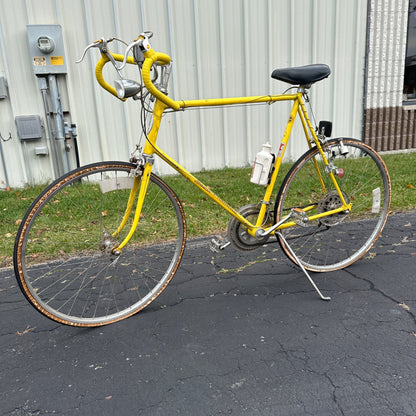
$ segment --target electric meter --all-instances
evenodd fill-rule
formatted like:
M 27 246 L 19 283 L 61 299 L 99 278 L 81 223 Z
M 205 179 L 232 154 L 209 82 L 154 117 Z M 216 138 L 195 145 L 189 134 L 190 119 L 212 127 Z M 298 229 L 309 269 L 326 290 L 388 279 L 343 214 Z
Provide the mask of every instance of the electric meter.
M 60 25 L 28 25 L 27 29 L 30 58 L 35 75 L 62 74 L 66 74 L 67 72 L 63 38 L 62 35 L 62 29 Z
M 53 52 L 55 48 L 55 43 L 53 39 L 47 36 L 40 36 L 37 41 L 37 45 L 40 51 L 45 54 L 49 54 Z

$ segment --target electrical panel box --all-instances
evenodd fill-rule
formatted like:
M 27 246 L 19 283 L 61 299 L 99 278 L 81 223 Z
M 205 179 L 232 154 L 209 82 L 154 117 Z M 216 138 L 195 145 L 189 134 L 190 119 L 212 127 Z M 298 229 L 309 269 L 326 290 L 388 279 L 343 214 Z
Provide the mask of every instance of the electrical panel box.
M 16 116 L 15 121 L 18 135 L 20 140 L 31 140 L 42 139 L 43 135 L 43 127 L 41 117 L 38 115 L 26 115 L 24 116 Z
M 62 34 L 62 29 L 60 25 L 27 25 L 27 30 L 29 46 L 30 58 L 35 75 L 63 74 L 67 74 L 66 60 L 64 50 L 64 46 Z

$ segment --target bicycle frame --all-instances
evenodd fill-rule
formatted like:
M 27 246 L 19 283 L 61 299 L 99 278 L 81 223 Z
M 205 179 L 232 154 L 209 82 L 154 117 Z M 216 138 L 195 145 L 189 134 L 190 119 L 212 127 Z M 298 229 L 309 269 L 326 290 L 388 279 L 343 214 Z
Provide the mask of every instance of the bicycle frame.
M 90 48 L 99 48 L 101 57 L 96 66 L 96 78 L 100 85 L 121 99 L 133 97 L 141 100 L 144 146 L 137 148 L 130 161 L 101 161 L 83 166 L 65 174 L 45 188 L 33 202 L 23 218 L 16 236 L 14 248 L 14 268 L 19 286 L 31 305 L 44 315 L 60 323 L 81 327 L 100 326 L 124 319 L 146 307 L 164 290 L 177 271 L 184 254 L 186 239 L 186 214 L 175 191 L 163 180 L 152 173 L 156 155 L 199 189 L 230 216 L 227 239 L 212 237 L 210 247 L 215 253 L 230 245 L 245 251 L 263 247 L 273 234 L 290 261 L 298 265 L 322 300 L 331 300 L 322 294 L 308 272 L 331 272 L 345 268 L 366 254 L 380 235 L 388 215 L 391 197 L 391 183 L 384 160 L 369 146 L 353 138 L 326 139 L 323 131 L 319 133 L 307 115 L 308 90 L 311 84 L 329 76 L 330 68 L 324 64 L 277 69 L 272 74 L 273 78 L 297 85 L 291 94 L 177 101 L 166 95 L 170 69 L 170 56 L 152 51 L 150 44 L 151 32 L 144 32 L 125 48 L 124 55 L 110 54 L 107 46 L 114 38 L 95 41 L 85 48 L 80 63 Z M 258 201 L 234 209 L 159 147 L 157 143 L 162 117 L 169 111 L 261 103 L 270 104 L 287 101 L 290 113 L 280 142 L 275 149 L 274 158 L 267 154 L 267 167 L 272 162 L 271 169 L 256 176 L 254 170 L 252 180 L 265 186 Z M 279 190 L 275 189 L 276 183 L 294 124 L 298 116 L 309 148 L 293 165 L 283 180 Z M 127 63 L 136 64 L 142 69 L 141 82 L 125 79 L 121 72 Z M 110 61 L 120 76 L 113 89 L 103 78 L 103 66 Z M 146 122 L 147 112 L 153 115 L 151 128 Z M 262 161 L 259 156 L 255 162 L 255 170 Z M 128 58 L 132 49 L 134 58 Z M 152 110 L 147 98 L 152 101 Z
M 125 225 L 130 215 L 134 200 L 138 198 L 133 222 L 127 236 L 115 250 L 121 250 L 128 242 L 132 236 L 138 224 L 153 165 L 153 155 L 156 154 L 176 171 L 192 183 L 227 212 L 247 227 L 249 233 L 254 236 L 259 229 L 266 234 L 296 225 L 295 221 L 288 221 L 276 227 L 263 227 L 265 217 L 287 145 L 296 117 L 299 115 L 309 148 L 313 145 L 317 146 L 325 164 L 329 165 L 319 140 L 308 116 L 303 99 L 305 88 L 299 87 L 297 93 L 293 94 L 241 97 L 195 100 L 174 101 L 156 88 L 151 81 L 150 70 L 153 64 L 157 61 L 162 64 L 170 64 L 170 58 L 167 54 L 157 53 L 151 49 L 144 53 L 145 61 L 142 68 L 143 82 L 148 90 L 156 99 L 153 110 L 153 125 L 147 136 L 147 140 L 143 150 L 146 161 L 141 175 L 135 179 L 135 184 L 132 189 L 124 217 L 114 236 L 118 234 Z M 260 206 L 260 211 L 255 223 L 250 222 L 183 167 L 157 146 L 157 137 L 163 114 L 166 109 L 170 108 L 176 111 L 191 108 L 200 108 L 214 106 L 229 106 L 239 104 L 268 103 L 270 104 L 282 101 L 293 101 L 288 121 L 273 165 L 274 169 Z M 342 202 L 342 206 L 336 209 L 310 216 L 308 220 L 313 220 L 351 209 L 351 205 L 346 202 L 333 173 L 328 172 Z M 106 83 L 102 75 L 103 66 L 110 61 L 108 55 L 103 53 L 96 67 L 96 77 L 101 86 L 117 97 L 115 89 Z M 316 171 L 322 186 L 324 193 L 326 192 L 323 179 L 317 167 Z M 110 54 L 115 61 L 123 61 L 124 55 Z M 304 212 L 310 211 L 316 205 L 311 203 L 311 207 L 303 208 Z M 128 58 L 126 63 L 134 63 L 133 58 Z

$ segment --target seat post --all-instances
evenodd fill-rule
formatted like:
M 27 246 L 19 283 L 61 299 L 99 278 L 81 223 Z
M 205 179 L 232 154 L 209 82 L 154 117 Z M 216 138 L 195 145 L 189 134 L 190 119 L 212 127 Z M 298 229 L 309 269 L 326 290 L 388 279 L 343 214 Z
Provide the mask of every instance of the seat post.
M 302 94 L 302 95 L 306 93 L 307 93 L 307 91 L 311 86 L 311 84 L 307 84 L 305 85 L 300 85 L 297 90 L 297 92 Z

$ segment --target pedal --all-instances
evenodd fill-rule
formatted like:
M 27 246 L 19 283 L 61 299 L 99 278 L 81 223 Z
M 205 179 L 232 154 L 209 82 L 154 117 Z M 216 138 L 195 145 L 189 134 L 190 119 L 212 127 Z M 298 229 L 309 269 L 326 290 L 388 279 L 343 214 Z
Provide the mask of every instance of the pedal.
M 209 244 L 209 247 L 212 252 L 217 253 L 218 253 L 223 250 L 231 244 L 227 239 L 220 236 L 214 236 L 216 237 L 212 238 Z
M 299 208 L 293 208 L 291 211 L 291 217 L 296 224 L 301 226 L 306 227 L 309 221 L 309 218 L 305 211 Z

